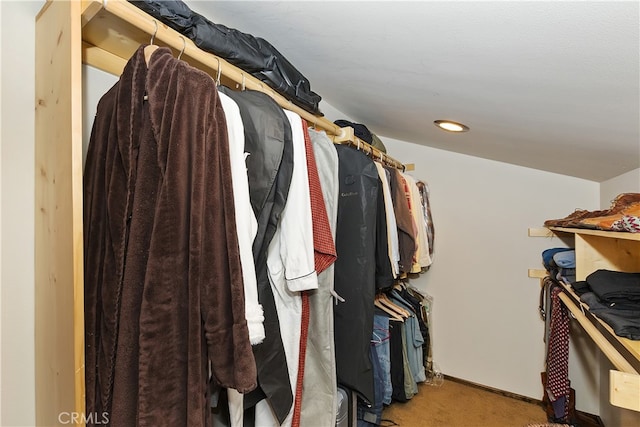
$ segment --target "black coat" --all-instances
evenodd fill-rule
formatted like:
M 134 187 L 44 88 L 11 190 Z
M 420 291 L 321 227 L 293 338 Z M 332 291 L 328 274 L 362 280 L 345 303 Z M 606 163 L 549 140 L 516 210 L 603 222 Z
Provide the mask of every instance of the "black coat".
M 376 289 L 386 288 L 392 285 L 393 279 L 388 253 L 385 215 L 381 181 L 373 161 L 360 151 L 347 146 L 338 145 L 340 193 L 336 233 L 335 291 L 346 300 L 334 307 L 336 366 L 339 383 L 355 391 L 362 397 L 372 403 L 374 398 L 372 366 L 369 355 L 370 341 L 373 329 L 374 300 Z

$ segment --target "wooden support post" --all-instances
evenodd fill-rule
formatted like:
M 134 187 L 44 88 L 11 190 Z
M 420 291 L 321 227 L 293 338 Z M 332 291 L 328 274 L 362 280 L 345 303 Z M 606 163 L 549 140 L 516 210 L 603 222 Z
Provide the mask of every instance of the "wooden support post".
M 60 417 L 62 413 L 84 413 L 84 303 L 83 299 L 82 156 L 81 3 L 77 1 L 48 1 L 36 18 L 36 37 L 35 174 L 35 287 L 36 425 L 57 425 L 62 423 Z

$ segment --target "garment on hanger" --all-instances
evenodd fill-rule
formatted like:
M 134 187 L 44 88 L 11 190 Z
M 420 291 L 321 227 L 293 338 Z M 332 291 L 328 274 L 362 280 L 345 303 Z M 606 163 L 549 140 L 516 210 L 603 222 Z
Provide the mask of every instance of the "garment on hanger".
M 427 229 L 427 235 L 429 251 L 429 255 L 433 261 L 435 233 L 433 220 L 431 210 L 429 197 L 430 197 L 428 185 L 422 181 L 417 181 L 416 185 L 417 184 L 420 194 L 421 203 L 426 227 Z
M 308 175 L 313 233 L 314 264 L 316 272 L 320 274 L 336 261 L 336 253 L 334 239 L 323 196 L 320 179 L 310 136 L 306 121 L 302 120 Z M 300 333 L 300 352 L 294 400 L 294 408 L 292 420 L 292 426 L 297 427 L 301 426 L 301 412 L 304 393 L 313 393 L 313 388 L 305 390 L 303 386 L 310 321 L 310 295 L 312 290 L 301 291 L 302 311 Z M 327 406 L 324 410 L 330 410 L 331 406 Z
M 426 380 L 425 369 L 423 362 L 423 349 L 424 339 L 421 333 L 418 318 L 420 314 L 416 312 L 414 306 L 406 299 L 402 296 L 398 290 L 394 289 L 390 291 L 391 299 L 412 313 L 405 322 L 405 334 L 407 359 L 412 376 L 415 383 L 423 382 Z
M 408 209 L 410 219 L 409 221 L 414 243 L 413 253 L 411 255 L 411 259 L 408 273 L 419 273 L 420 270 L 416 264 L 417 260 L 417 255 L 420 243 L 419 241 L 417 225 L 414 213 L 415 211 L 414 204 L 408 179 L 406 175 L 400 171 L 397 171 L 397 179 L 398 185 L 404 196 L 405 203 Z
M 233 190 L 236 224 L 243 277 L 245 301 L 245 316 L 248 324 L 250 340 L 253 345 L 261 343 L 265 336 L 263 323 L 264 317 L 262 307 L 259 303 L 257 292 L 257 282 L 252 251 L 252 247 L 258 228 L 257 221 L 250 202 L 248 181 L 244 147 L 245 141 L 243 124 L 238 105 L 227 95 L 220 92 L 219 97 L 225 114 L 229 144 L 229 151 Z
M 245 140 L 242 120 L 238 106 L 229 96 L 219 91 L 219 95 L 225 115 L 228 134 L 236 223 L 244 286 L 245 306 L 245 314 L 249 331 L 249 337 L 252 345 L 261 343 L 265 337 L 263 322 L 264 318 L 262 307 L 258 302 L 257 281 L 252 250 L 253 241 L 257 233 L 257 221 L 250 202 L 248 182 L 244 149 Z M 243 395 L 233 389 L 227 389 L 227 396 L 229 404 L 229 418 L 228 422 L 231 427 L 243 427 Z M 220 396 L 225 396 L 223 389 Z M 218 411 L 219 415 L 224 411 Z
M 338 382 L 355 391 L 369 402 L 373 401 L 373 378 L 369 351 L 373 320 L 374 295 L 377 287 L 390 286 L 393 281 L 387 248 L 382 245 L 376 245 L 376 241 L 386 243 L 386 225 L 382 192 L 376 168 L 371 159 L 361 152 L 346 146 L 336 146 L 339 160 L 340 194 L 336 235 L 336 246 L 338 258 L 335 264 L 335 289 L 346 300 L 334 307 L 335 329 L 336 361 Z M 384 238 L 377 238 L 378 232 L 385 232 Z M 382 265 L 378 265 L 378 260 L 382 260 Z
M 382 185 L 387 228 L 388 250 L 388 255 L 391 263 L 393 276 L 395 279 L 399 274 L 399 260 L 400 260 L 397 225 L 394 210 L 390 187 L 388 177 L 389 172 L 378 162 L 374 162 Z
M 371 342 L 376 348 L 376 355 L 379 360 L 381 368 L 381 373 L 380 377 L 383 387 L 382 404 L 387 405 L 391 404 L 392 392 L 391 370 L 390 363 L 390 325 L 389 327 L 390 318 L 376 309 L 374 316 L 374 329 Z
M 142 45 L 127 63 L 120 79 L 99 101 L 85 168 L 84 187 L 86 413 L 109 413 L 111 425 L 142 426 L 173 425 L 209 425 L 211 420 L 207 382 L 210 368 L 214 382 L 246 393 L 256 387 L 256 369 L 246 323 L 240 258 L 236 233 L 227 134 L 224 115 L 213 80 L 206 74 L 173 57 L 167 48 L 156 49 L 147 68 Z
M 280 216 L 286 203 L 293 172 L 293 144 L 290 124 L 284 112 L 268 95 L 255 91 L 233 91 L 221 86 L 220 91 L 228 95 L 237 103 L 243 120 L 245 135 L 245 152 L 249 153 L 246 160 L 251 203 L 258 221 L 258 231 L 253 244 L 253 252 L 256 269 L 259 302 L 263 305 L 264 315 L 265 341 L 252 347 L 257 365 L 259 387 L 252 392 L 244 395 L 244 409 L 251 408 L 266 397 L 270 406 L 279 422 L 284 421 L 293 403 L 293 399 L 276 306 L 267 271 L 267 251 L 276 230 Z M 251 425 L 254 416 L 245 416 L 245 424 Z
M 556 284 L 550 285 L 551 305 L 550 315 L 551 319 L 549 333 L 547 340 L 547 353 L 546 362 L 547 382 L 545 385 L 545 392 L 552 403 L 554 410 L 555 419 L 559 421 L 565 422 L 569 421 L 569 403 L 570 387 L 568 375 L 569 340 L 569 316 L 567 307 L 563 304 L 559 296 L 562 291 L 562 287 Z
M 399 264 L 400 273 L 409 273 L 413 264 L 413 257 L 415 253 L 416 245 L 413 222 L 413 219 L 406 199 L 402 177 L 400 172 L 395 168 L 385 168 L 390 172 L 389 181 L 395 216 L 398 229 L 399 253 L 400 257 Z
M 300 423 L 301 426 L 336 426 L 337 389 L 334 342 L 333 296 L 334 292 L 334 265 L 332 264 L 318 274 L 318 290 L 309 291 L 309 332 L 307 342 Z M 324 131 L 308 130 L 310 136 L 319 176 L 322 192 L 333 240 L 335 239 L 339 191 L 338 158 L 335 146 Z
M 402 338 L 403 334 L 402 329 L 403 322 L 399 322 L 394 320 L 389 320 L 390 352 L 390 370 L 392 386 L 392 401 L 407 402 L 410 398 L 405 393 L 405 375 L 403 355 L 403 347 Z
M 300 291 L 317 289 L 317 275 L 315 271 L 311 207 L 304 135 L 301 118 L 295 113 L 285 110 L 292 131 L 293 151 L 293 172 L 287 201 L 281 215 L 277 229 L 269 246 L 267 259 L 268 273 L 278 315 L 280 330 L 287 364 L 290 390 L 293 396 L 296 384 L 299 360 L 300 328 L 302 311 Z M 257 426 L 276 425 L 290 426 L 292 419 L 292 407 L 291 405 L 284 420 L 277 420 L 265 400 L 257 403 L 255 417 Z
M 404 179 L 408 188 L 408 196 L 411 200 L 410 209 L 415 226 L 416 234 L 416 251 L 413 264 L 411 271 L 413 273 L 420 273 L 424 269 L 431 265 L 431 259 L 429 255 L 428 239 L 419 191 L 415 180 L 410 174 L 402 173 Z
M 404 375 L 404 388 L 405 396 L 409 399 L 416 395 L 418 391 L 417 384 L 413 378 L 413 374 L 410 367 L 410 363 L 408 357 L 408 349 L 407 334 L 406 330 L 409 324 L 405 321 L 401 325 L 402 360 Z
M 383 407 L 382 401 L 385 393 L 384 387 L 383 370 L 381 359 L 378 354 L 378 347 L 372 343 L 370 347 L 370 357 L 372 365 L 373 378 L 374 382 L 374 398 L 371 404 L 365 404 L 362 400 L 358 399 L 357 406 L 357 427 L 376 427 L 380 426 Z
M 422 295 L 412 288 L 403 283 L 401 283 L 398 287 L 394 287 L 394 293 L 397 292 L 412 308 L 417 320 L 418 331 L 422 339 L 416 337 L 416 344 L 422 343 L 418 354 L 421 358 L 420 363 L 423 367 L 422 372 L 424 368 L 429 369 L 428 357 L 430 344 L 429 335 L 428 318 L 426 314 L 427 305 L 430 304 L 429 299 Z M 426 378 L 421 380 L 416 379 L 418 382 L 427 380 Z
M 387 232 L 387 221 L 384 195 L 383 194 L 382 183 L 378 177 L 378 187 L 376 201 L 376 214 L 375 245 L 375 283 L 376 291 L 380 290 L 389 289 L 393 286 L 394 278 L 391 260 L 389 257 L 389 244 Z

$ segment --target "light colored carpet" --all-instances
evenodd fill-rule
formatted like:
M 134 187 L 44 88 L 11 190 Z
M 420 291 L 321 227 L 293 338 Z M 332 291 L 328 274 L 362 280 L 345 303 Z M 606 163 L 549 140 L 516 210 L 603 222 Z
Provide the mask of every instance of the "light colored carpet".
M 512 398 L 447 379 L 439 387 L 423 384 L 419 384 L 419 393 L 406 403 L 394 402 L 383 411 L 382 419 L 391 420 L 400 427 L 521 427 L 531 424 L 543 424 L 547 422 L 546 414 L 540 405 Z M 382 426 L 393 425 L 388 422 L 382 422 Z

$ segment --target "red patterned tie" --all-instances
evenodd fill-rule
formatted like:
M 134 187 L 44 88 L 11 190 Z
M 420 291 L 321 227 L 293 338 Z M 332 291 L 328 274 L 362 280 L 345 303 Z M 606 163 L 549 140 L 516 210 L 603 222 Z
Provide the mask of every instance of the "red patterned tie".
M 310 137 L 307 128 L 307 123 L 303 119 L 303 124 L 309 181 L 314 245 L 314 252 L 315 270 L 319 274 L 331 265 L 336 259 L 336 251 L 326 209 Z M 310 305 L 308 291 L 301 291 L 302 305 L 301 334 L 299 348 L 299 358 L 294 407 L 292 418 L 292 427 L 300 427 L 304 371 L 310 316 Z
M 569 338 L 569 319 L 567 309 L 559 298 L 562 288 L 558 286 L 552 286 L 551 297 L 551 319 L 548 342 L 547 367 L 547 391 L 552 402 L 564 396 L 565 400 L 564 420 L 568 419 L 569 391 L 570 393 L 568 374 Z

